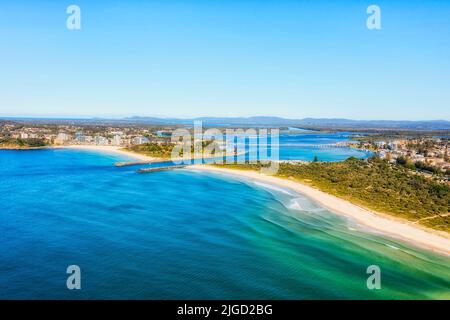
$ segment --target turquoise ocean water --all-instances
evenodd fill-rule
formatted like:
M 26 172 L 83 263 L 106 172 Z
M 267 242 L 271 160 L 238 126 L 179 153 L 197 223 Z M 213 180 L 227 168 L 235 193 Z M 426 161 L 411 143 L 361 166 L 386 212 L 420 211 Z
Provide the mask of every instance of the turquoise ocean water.
M 113 167 L 115 161 L 131 160 L 122 156 L 70 150 L 41 150 L 37 151 L 0 151 L 0 298 L 44 299 L 48 298 L 69 299 L 114 298 L 143 299 L 350 299 L 450 298 L 450 258 L 415 248 L 402 242 L 387 238 L 363 228 L 320 207 L 299 194 L 262 184 L 215 174 L 183 170 L 138 174 L 135 167 Z M 66 267 L 73 264 L 80 266 L 82 289 L 71 291 L 66 288 Z M 381 290 L 369 291 L 366 286 L 366 267 L 376 264 L 381 268 Z

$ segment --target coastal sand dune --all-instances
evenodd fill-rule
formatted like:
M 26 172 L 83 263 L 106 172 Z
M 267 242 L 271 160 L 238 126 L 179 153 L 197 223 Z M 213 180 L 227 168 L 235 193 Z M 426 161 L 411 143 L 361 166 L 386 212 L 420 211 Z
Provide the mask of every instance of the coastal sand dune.
M 450 255 L 450 238 L 443 233 L 419 226 L 405 220 L 399 219 L 382 214 L 367 210 L 349 202 L 331 195 L 309 186 L 296 181 L 264 175 L 254 171 L 249 171 L 230 169 L 204 165 L 194 165 L 187 167 L 193 169 L 219 173 L 248 178 L 255 181 L 259 181 L 282 187 L 287 188 L 304 195 L 331 211 L 340 215 L 348 217 L 361 224 L 382 233 L 408 242 L 414 245 L 434 251 L 446 255 Z

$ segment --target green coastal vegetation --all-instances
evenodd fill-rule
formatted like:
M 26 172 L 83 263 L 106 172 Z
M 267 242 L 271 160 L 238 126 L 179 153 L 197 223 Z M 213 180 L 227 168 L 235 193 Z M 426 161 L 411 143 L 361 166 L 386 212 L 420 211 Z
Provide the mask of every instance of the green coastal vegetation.
M 37 148 L 46 147 L 47 143 L 43 140 L 38 138 L 30 138 L 26 139 L 16 138 L 18 139 L 12 138 L 1 138 L 0 141 L 0 148 L 11 149 L 22 149 Z
M 125 150 L 141 154 L 152 157 L 160 158 L 165 159 L 170 159 L 172 151 L 176 144 L 170 142 L 160 143 L 156 143 L 151 142 L 142 144 L 138 145 L 134 145 L 124 149 Z M 210 153 L 213 155 L 215 154 L 215 150 L 213 144 L 217 143 L 214 141 L 203 141 L 200 150 L 204 151 L 206 147 L 212 148 Z M 191 147 L 191 154 L 194 154 L 194 145 L 192 142 Z M 179 155 L 181 158 L 183 155 L 183 151 L 181 148 Z
M 169 143 L 156 144 L 158 143 L 146 143 L 138 145 L 134 145 L 127 148 L 125 148 L 125 150 L 141 154 L 152 157 L 163 158 L 169 158 L 171 157 L 171 153 L 174 146 L 173 144 L 168 142 Z
M 397 164 L 405 167 L 411 170 L 426 172 L 436 175 L 441 176 L 450 176 L 450 169 L 448 169 L 444 172 L 439 168 L 428 163 L 423 161 L 418 161 L 414 162 L 408 157 L 400 156 L 395 160 Z
M 365 160 L 361 160 L 354 158 L 350 158 L 342 162 L 283 163 L 281 163 L 277 176 L 301 182 L 366 208 L 379 212 L 388 214 L 411 221 L 438 230 L 450 232 L 450 188 L 448 184 L 437 179 L 428 178 L 413 171 L 404 166 L 390 163 L 385 160 L 375 157 Z M 261 164 L 229 164 L 221 165 L 229 168 L 245 170 L 257 170 L 261 169 Z

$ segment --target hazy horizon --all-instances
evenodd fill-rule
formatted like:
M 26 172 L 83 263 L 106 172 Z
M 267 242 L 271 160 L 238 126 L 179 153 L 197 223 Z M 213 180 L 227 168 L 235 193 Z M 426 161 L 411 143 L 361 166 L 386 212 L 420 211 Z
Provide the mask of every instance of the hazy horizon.
M 116 120 L 132 118 L 147 118 L 170 119 L 187 120 L 201 118 L 217 118 L 221 119 L 246 118 L 278 118 L 288 120 L 319 119 L 361 121 L 409 121 L 413 122 L 442 121 L 450 122 L 450 118 L 446 119 L 442 118 L 416 119 L 408 119 L 402 118 L 396 119 L 370 118 L 366 119 L 354 118 L 332 117 L 318 117 L 314 116 L 296 117 L 287 117 L 276 115 L 263 115 L 259 114 L 253 115 L 231 115 L 227 116 L 211 115 L 186 116 L 178 115 L 148 115 L 134 114 L 112 115 L 86 115 L 42 114 L 13 114 L 9 115 L 0 113 L 0 119 L 76 119 L 95 119 Z
M 210 2 L 188 1 L 165 3 L 158 1 L 142 2 L 135 0 L 125 3 L 106 1 L 75 1 L 81 12 L 81 30 L 69 30 L 66 26 L 68 3 L 4 0 L 0 5 L 0 58 L 2 65 L 0 115 L 78 117 L 83 116 L 102 117 L 147 116 L 188 118 L 206 116 L 224 117 L 237 116 L 271 115 L 293 119 L 309 117 L 328 118 L 399 120 L 423 120 L 450 119 L 450 41 L 450 26 L 447 15 L 450 2 L 437 0 L 422 2 L 376 1 L 381 10 L 381 30 L 370 30 L 366 27 L 368 2 L 364 1 L 347 1 L 339 3 L 324 0 L 303 2 L 281 1 Z

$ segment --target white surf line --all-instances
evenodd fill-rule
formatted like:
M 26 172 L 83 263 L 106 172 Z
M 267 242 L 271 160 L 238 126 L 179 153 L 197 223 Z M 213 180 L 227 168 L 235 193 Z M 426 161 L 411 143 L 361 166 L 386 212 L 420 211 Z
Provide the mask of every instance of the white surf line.
M 450 256 L 450 238 L 443 233 L 419 226 L 415 225 L 411 222 L 362 208 L 350 202 L 326 193 L 312 187 L 296 181 L 260 174 L 260 172 L 221 168 L 205 165 L 194 165 L 186 167 L 186 169 L 193 169 L 197 171 L 205 171 L 223 173 L 237 177 L 243 177 L 266 183 L 270 183 L 280 187 L 287 188 L 306 196 L 322 206 L 333 212 L 343 216 L 349 217 L 362 224 L 386 235 L 406 241 L 411 244 L 436 252 Z

